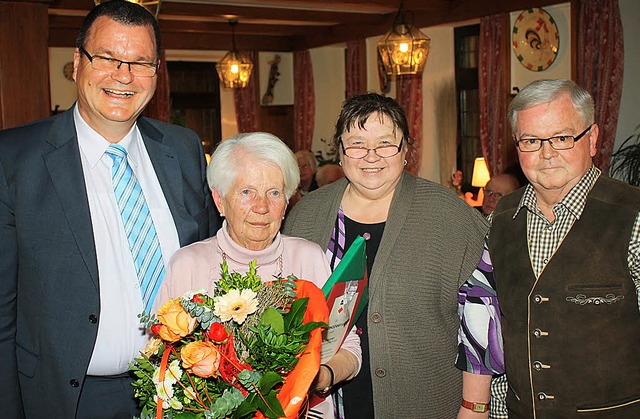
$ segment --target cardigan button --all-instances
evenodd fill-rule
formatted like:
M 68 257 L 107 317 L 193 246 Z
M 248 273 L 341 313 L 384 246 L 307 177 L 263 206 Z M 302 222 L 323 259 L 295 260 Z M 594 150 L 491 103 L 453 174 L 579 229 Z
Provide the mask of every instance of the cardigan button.
M 382 321 L 382 317 L 381 313 L 375 312 L 373 314 L 372 312 L 371 318 L 372 322 L 376 323 L 380 323 Z
M 70 385 L 75 388 L 78 388 L 79 387 L 79 383 L 78 380 L 74 379 L 71 379 L 70 381 Z
M 382 378 L 386 376 L 387 374 L 386 369 L 382 368 L 376 368 L 375 371 L 375 375 L 378 377 Z
M 97 323 L 97 316 L 93 314 L 91 314 L 88 319 L 90 323 L 94 324 Z

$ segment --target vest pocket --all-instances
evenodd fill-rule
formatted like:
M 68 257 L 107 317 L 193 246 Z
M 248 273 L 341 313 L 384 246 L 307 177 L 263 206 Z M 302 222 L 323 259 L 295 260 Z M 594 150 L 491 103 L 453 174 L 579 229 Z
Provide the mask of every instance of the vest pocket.
M 576 285 L 567 285 L 567 295 L 565 299 L 567 302 L 582 306 L 589 306 L 610 305 L 618 302 L 624 299 L 624 287 L 619 284 L 607 286 L 600 285 L 576 284 Z

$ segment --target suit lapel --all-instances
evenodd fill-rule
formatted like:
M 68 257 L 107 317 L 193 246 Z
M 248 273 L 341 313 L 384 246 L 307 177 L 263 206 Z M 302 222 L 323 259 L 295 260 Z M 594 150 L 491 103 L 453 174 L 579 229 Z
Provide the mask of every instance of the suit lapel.
M 63 210 L 63 212 L 94 285 L 99 289 L 97 259 L 90 213 L 79 149 L 77 141 L 75 126 L 73 122 L 73 111 L 71 110 L 61 115 L 54 123 L 47 141 L 54 149 L 43 157 L 53 185 Z
M 174 220 L 179 237 L 179 241 L 181 246 L 188 244 L 188 232 L 197 230 L 197 226 L 194 221 L 189 215 L 184 205 L 184 195 L 181 169 L 179 159 L 174 148 L 164 144 L 164 134 L 156 128 L 144 118 L 140 118 L 137 122 L 144 143 L 154 168 L 157 177 Z

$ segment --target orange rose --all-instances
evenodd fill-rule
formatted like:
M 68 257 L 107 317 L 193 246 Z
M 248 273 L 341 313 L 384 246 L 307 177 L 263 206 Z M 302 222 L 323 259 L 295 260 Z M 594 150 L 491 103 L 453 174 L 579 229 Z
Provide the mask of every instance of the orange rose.
M 190 368 L 194 374 L 200 377 L 205 378 L 213 376 L 217 372 L 220 361 L 220 355 L 211 342 L 196 341 L 188 344 L 183 347 L 180 352 L 183 367 L 188 369 Z
M 193 332 L 197 320 L 189 315 L 180 304 L 180 300 L 169 299 L 159 310 L 157 316 L 162 326 L 158 331 L 158 335 L 163 339 L 170 342 L 176 342 L 181 338 L 188 335 Z

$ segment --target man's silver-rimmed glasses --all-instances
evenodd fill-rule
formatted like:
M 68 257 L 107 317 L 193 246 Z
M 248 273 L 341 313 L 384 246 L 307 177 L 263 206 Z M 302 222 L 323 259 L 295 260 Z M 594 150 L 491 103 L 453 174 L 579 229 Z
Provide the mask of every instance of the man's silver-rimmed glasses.
M 383 158 L 387 158 L 392 157 L 396 155 L 401 151 L 402 147 L 402 142 L 398 145 L 389 145 L 379 146 L 375 148 L 357 147 L 344 147 L 344 143 L 340 142 L 343 152 L 347 157 L 355 159 L 363 159 L 368 155 L 369 151 L 373 151 L 378 157 Z
M 80 52 L 86 56 L 90 62 L 91 65 L 94 70 L 108 72 L 114 72 L 120 69 L 123 64 L 127 65 L 131 74 L 136 77 L 152 77 L 156 75 L 158 64 L 149 62 L 130 62 L 100 55 L 91 55 L 83 48 L 79 48 Z
M 562 135 L 546 138 L 526 138 L 518 140 L 515 136 L 513 138 L 518 148 L 521 152 L 534 152 L 540 150 L 542 147 L 543 142 L 548 142 L 554 150 L 565 150 L 572 149 L 577 141 L 578 141 L 590 131 L 594 124 L 592 124 L 581 133 L 576 136 Z

